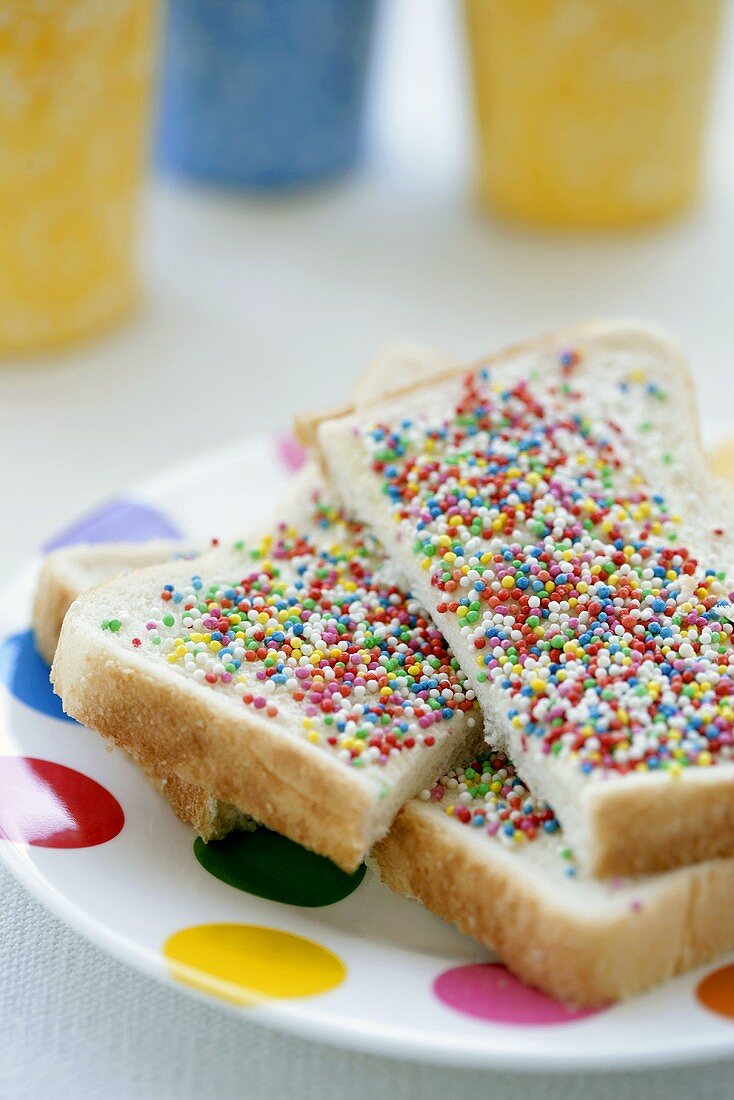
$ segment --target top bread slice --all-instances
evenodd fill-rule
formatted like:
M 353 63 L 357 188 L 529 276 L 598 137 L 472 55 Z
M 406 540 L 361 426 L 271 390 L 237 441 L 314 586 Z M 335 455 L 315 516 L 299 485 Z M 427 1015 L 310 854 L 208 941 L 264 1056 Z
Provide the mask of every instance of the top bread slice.
M 734 651 L 732 647 L 734 535 L 731 495 L 712 477 L 701 450 L 689 374 L 678 348 L 659 331 L 633 324 L 609 322 L 580 326 L 508 349 L 471 368 L 456 371 L 373 407 L 323 422 L 317 428 L 318 445 L 335 488 L 349 512 L 369 524 L 418 598 L 429 609 L 477 692 L 490 744 L 507 752 L 532 790 L 552 803 L 580 868 L 595 876 L 651 872 L 734 852 Z
M 437 630 L 412 598 L 398 588 L 380 546 L 334 511 L 312 467 L 299 475 L 279 520 L 253 540 L 203 555 L 195 561 L 154 566 L 111 580 L 74 601 L 65 618 L 51 676 L 67 712 L 140 758 L 207 790 L 217 798 L 351 871 L 387 829 L 401 805 L 471 743 L 480 727 L 473 698 Z

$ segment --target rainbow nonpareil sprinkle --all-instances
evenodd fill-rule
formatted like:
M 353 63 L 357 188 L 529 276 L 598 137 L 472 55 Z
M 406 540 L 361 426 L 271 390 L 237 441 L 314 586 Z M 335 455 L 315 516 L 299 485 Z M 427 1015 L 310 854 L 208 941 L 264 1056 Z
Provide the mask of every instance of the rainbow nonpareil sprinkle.
M 468 764 L 450 770 L 431 787 L 420 792 L 420 800 L 437 802 L 447 814 L 463 824 L 480 829 L 510 846 L 526 843 L 543 834 L 555 834 L 561 828 L 551 809 L 545 801 L 535 798 L 517 775 L 514 767 L 504 753 L 489 750 Z
M 583 353 L 569 348 L 550 380 L 533 371 L 507 385 L 495 383 L 486 367 L 466 374 L 453 413 L 372 425 L 361 434 L 404 537 L 411 538 L 415 557 L 437 591 L 437 613 L 452 617 L 472 655 L 472 675 L 478 684 L 490 682 L 504 695 L 513 727 L 540 742 L 543 752 L 576 761 L 584 773 L 664 770 L 675 774 L 692 765 L 705 767 L 732 758 L 734 739 L 734 586 L 724 573 L 695 558 L 679 537 L 680 518 L 632 466 L 633 445 L 617 423 L 601 415 L 590 420 L 573 376 Z M 621 385 L 625 394 L 637 386 L 649 415 L 639 429 L 648 433 L 656 408 L 666 401 L 665 389 L 636 370 Z M 724 533 L 717 527 L 710 532 L 713 542 Z
M 174 669 L 207 688 L 239 697 L 245 708 L 262 718 L 285 721 L 309 741 L 334 752 L 352 766 L 385 765 L 398 754 L 422 746 L 432 746 L 453 720 L 472 726 L 476 721 L 474 696 L 437 628 L 417 603 L 386 576 L 384 552 L 362 529 L 347 522 L 317 495 L 308 521 L 302 528 L 283 525 L 256 545 L 239 548 L 242 568 L 227 579 L 215 572 L 193 572 L 186 585 L 164 584 L 144 626 L 130 641 L 136 651 L 162 657 Z M 125 616 L 114 611 L 101 625 L 102 630 L 119 633 Z

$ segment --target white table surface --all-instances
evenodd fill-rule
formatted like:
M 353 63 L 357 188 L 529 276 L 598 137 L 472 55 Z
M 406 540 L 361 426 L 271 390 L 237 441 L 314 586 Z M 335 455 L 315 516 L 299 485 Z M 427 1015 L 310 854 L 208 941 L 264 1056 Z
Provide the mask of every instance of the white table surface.
M 730 19 L 720 73 L 708 189 L 700 207 L 686 220 L 647 232 L 594 238 L 541 236 L 493 224 L 479 214 L 468 197 L 469 128 L 459 19 L 453 0 L 392 0 L 384 5 L 374 72 L 369 157 L 350 179 L 302 197 L 254 200 L 155 182 L 150 188 L 144 242 L 145 298 L 138 315 L 124 330 L 62 355 L 0 364 L 0 582 L 26 561 L 45 537 L 93 504 L 146 475 L 228 438 L 177 428 L 197 421 L 196 409 L 220 409 L 231 438 L 285 426 L 297 410 L 339 399 L 373 353 L 392 338 L 406 337 L 470 358 L 506 341 L 594 315 L 636 316 L 664 324 L 679 336 L 692 359 L 706 434 L 712 443 L 734 429 L 734 65 L 734 35 Z M 0 874 L 0 1097 L 184 1097 L 204 1095 L 283 1098 L 501 1096 L 563 1096 L 719 1097 L 728 1093 L 734 1066 L 620 1077 L 544 1079 L 453 1073 L 338 1052 L 275 1035 L 159 987 L 99 953 L 44 913 L 3 870 Z

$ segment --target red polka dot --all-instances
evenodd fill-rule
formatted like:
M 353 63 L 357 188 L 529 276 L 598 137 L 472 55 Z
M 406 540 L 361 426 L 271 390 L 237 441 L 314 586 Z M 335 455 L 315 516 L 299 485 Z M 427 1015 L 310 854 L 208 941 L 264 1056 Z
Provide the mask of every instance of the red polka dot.
M 500 964 L 485 963 L 461 966 L 443 972 L 434 982 L 434 992 L 441 1002 L 463 1014 L 481 1020 L 513 1025 L 554 1025 L 572 1022 L 595 1014 L 604 1009 L 572 1009 L 537 990 L 525 985 Z
M 697 999 L 708 1009 L 724 1017 L 734 1020 L 734 964 L 730 964 L 712 972 L 702 979 L 696 990 Z
M 112 840 L 121 830 L 125 821 L 122 808 L 112 794 L 94 780 L 71 768 L 46 760 L 28 757 L 0 757 L 0 838 L 45 848 L 66 849 L 91 847 Z

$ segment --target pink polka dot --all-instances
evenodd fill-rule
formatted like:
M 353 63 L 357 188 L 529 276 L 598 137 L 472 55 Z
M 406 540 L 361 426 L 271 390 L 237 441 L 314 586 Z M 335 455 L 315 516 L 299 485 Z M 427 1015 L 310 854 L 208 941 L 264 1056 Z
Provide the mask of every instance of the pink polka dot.
M 434 991 L 439 1000 L 449 1007 L 476 1019 L 511 1025 L 554 1025 L 572 1022 L 595 1014 L 603 1009 L 575 1009 L 567 1007 L 541 992 L 525 985 L 510 973 L 503 964 L 484 963 L 461 966 L 443 972 L 434 983 Z
M 278 455 L 286 469 L 290 472 L 296 472 L 302 467 L 306 459 L 306 451 L 291 435 L 284 435 L 277 439 L 276 446 Z
M 42 759 L 27 757 L 0 757 L 0 838 L 33 846 L 60 849 L 86 848 L 104 843 L 118 835 L 124 825 L 124 815 L 121 806 L 112 794 L 94 780 L 71 768 Z

